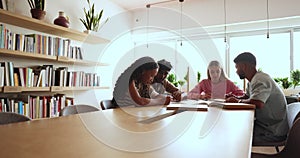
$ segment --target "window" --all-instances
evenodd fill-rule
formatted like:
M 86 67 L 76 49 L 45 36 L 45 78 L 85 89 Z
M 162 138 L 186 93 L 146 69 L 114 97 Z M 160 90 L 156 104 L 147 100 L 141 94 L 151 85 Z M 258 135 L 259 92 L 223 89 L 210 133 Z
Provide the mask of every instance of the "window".
M 233 59 L 239 54 L 243 52 L 251 52 L 256 56 L 257 60 L 257 69 L 261 69 L 264 72 L 268 74 L 273 78 L 278 77 L 290 77 L 290 38 L 289 33 L 281 33 L 277 34 L 271 34 L 269 39 L 266 38 L 266 35 L 242 36 L 244 37 L 230 37 L 230 69 L 231 75 L 230 77 L 233 82 L 237 82 L 240 88 L 242 89 L 243 81 L 239 79 L 238 75 L 231 72 L 236 72 L 235 65 Z
M 300 32 L 294 32 L 294 70 L 298 69 L 299 71 L 300 69 Z

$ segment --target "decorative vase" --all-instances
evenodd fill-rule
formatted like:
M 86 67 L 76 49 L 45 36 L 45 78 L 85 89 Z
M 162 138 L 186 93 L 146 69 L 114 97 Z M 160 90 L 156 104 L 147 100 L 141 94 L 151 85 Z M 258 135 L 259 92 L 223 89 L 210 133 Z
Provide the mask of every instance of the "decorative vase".
M 84 30 L 83 32 L 87 34 L 89 34 L 93 31 L 89 30 Z
M 69 26 L 69 22 L 66 18 L 63 11 L 59 11 L 59 16 L 54 20 L 54 24 L 68 28 Z
M 43 20 L 45 16 L 46 12 L 42 10 L 38 9 L 31 9 L 31 13 L 32 17 L 33 18 L 41 20 Z

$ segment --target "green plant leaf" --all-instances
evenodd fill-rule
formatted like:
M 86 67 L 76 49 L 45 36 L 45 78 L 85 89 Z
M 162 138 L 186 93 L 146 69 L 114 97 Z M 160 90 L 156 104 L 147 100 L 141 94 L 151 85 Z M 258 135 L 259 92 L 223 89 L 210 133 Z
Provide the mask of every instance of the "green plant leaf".
M 27 0 L 31 9 L 37 9 L 44 10 L 45 6 L 45 0 Z
M 299 85 L 300 81 L 300 72 L 297 68 L 297 70 L 291 71 L 291 79 L 294 86 L 294 88 Z
M 201 74 L 198 70 L 197 75 L 197 82 L 199 83 L 201 79 Z
M 178 84 L 181 86 L 183 86 L 185 83 L 186 82 L 182 80 L 178 80 Z
M 34 3 L 33 0 L 27 0 L 31 9 L 32 9 L 36 8 L 34 7 Z
M 99 29 L 100 24 L 103 12 L 103 8 L 99 13 L 100 14 L 96 14 L 95 11 L 95 6 L 93 2 L 92 6 L 89 0 L 87 0 L 87 1 L 89 5 L 89 9 L 87 11 L 85 7 L 84 9 L 85 17 L 85 20 L 82 19 L 81 21 L 85 26 L 87 30 L 89 30 L 98 31 Z M 106 19 L 105 23 L 106 23 L 108 19 Z

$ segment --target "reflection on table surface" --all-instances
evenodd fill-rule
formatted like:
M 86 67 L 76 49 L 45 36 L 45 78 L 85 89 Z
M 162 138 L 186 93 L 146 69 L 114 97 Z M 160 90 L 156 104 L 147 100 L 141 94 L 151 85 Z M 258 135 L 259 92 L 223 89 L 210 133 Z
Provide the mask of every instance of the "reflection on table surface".
M 254 110 L 227 110 L 216 107 L 208 107 L 208 111 L 186 111 L 177 113 L 173 110 L 169 110 L 164 106 L 156 106 L 154 107 L 127 107 L 101 111 L 50 119 L 46 119 L 8 125 L 0 126 L 0 147 L 4 151 L 0 153 L 0 157 L 41 157 L 45 158 L 60 157 L 140 157 L 207 157 L 240 158 L 249 157 L 251 152 L 251 146 Z

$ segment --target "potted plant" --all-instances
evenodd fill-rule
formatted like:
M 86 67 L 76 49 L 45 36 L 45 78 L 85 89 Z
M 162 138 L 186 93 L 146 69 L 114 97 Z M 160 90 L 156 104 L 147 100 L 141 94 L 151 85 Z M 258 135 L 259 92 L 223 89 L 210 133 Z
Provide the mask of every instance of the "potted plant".
M 102 17 L 103 12 L 103 8 L 99 13 L 96 13 L 94 8 L 95 8 L 94 2 L 91 6 L 90 1 L 91 0 L 87 0 L 89 7 L 89 8 L 87 11 L 85 7 L 84 9 L 85 19 L 81 18 L 80 19 L 80 20 L 84 25 L 87 30 L 93 31 L 97 32 L 100 28 L 100 21 Z M 106 23 L 108 20 L 108 18 L 107 18 L 104 23 Z
M 275 81 L 280 84 L 280 82 L 283 89 L 287 89 L 292 86 L 292 81 L 291 83 L 288 79 L 288 77 L 284 77 L 286 78 L 274 78 Z
M 27 0 L 31 9 L 31 13 L 32 17 L 33 18 L 41 20 L 43 19 L 46 13 L 44 10 L 45 8 L 45 0 Z
M 201 74 L 198 70 L 197 75 L 197 82 L 199 83 L 201 79 Z
M 180 86 L 180 90 L 183 91 L 183 86 L 185 83 L 185 81 L 183 80 L 178 80 L 177 82 Z
M 291 71 L 291 80 L 293 84 L 294 88 L 294 90 L 296 86 L 300 85 L 299 82 L 300 84 L 300 72 L 297 68 L 297 70 Z
M 167 76 L 167 80 L 171 83 L 176 87 L 178 87 L 178 82 L 176 80 L 176 75 L 172 73 L 171 73 Z

